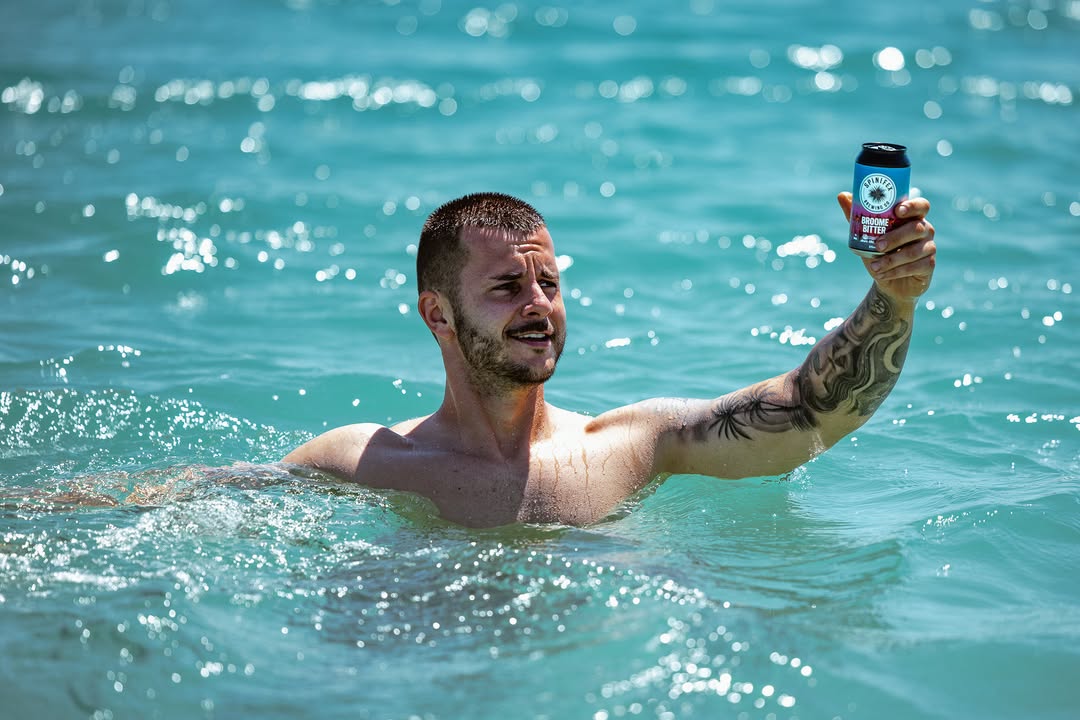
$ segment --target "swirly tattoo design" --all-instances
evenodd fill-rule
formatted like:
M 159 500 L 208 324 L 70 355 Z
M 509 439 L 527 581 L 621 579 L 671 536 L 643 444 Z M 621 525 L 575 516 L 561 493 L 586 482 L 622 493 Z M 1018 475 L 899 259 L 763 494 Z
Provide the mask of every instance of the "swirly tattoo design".
M 835 412 L 846 406 L 852 414 L 862 417 L 871 415 L 886 398 L 899 377 L 909 347 L 911 324 L 899 316 L 892 301 L 874 286 L 852 316 L 814 347 L 802 365 L 779 382 L 768 381 L 720 398 L 714 402 L 711 420 L 695 434 L 701 437 L 715 433 L 719 438 L 728 440 L 751 439 L 755 432 L 775 433 L 790 430 L 810 430 L 819 426 L 819 414 Z

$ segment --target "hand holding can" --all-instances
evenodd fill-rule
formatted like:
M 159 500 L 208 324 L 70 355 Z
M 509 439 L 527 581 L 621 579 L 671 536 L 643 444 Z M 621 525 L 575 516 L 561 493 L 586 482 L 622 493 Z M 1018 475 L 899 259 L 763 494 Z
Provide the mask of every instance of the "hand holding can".
M 898 222 L 895 212 L 895 206 L 908 198 L 910 187 L 910 165 L 905 146 L 891 143 L 864 143 L 855 164 L 853 188 L 853 205 L 850 218 L 849 249 L 862 256 L 877 256 L 876 241 L 895 226 Z

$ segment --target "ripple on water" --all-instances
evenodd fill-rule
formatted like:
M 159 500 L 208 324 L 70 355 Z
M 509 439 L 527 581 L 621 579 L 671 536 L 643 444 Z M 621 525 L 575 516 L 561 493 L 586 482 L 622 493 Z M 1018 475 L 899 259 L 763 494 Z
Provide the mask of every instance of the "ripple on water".
M 488 672 L 495 664 L 511 676 L 554 662 L 573 669 L 558 690 L 530 690 L 555 708 L 589 706 L 592 713 L 618 715 L 728 706 L 779 712 L 813 691 L 813 672 L 809 659 L 761 634 L 743 610 L 675 578 L 654 551 L 600 530 L 530 527 L 474 532 L 442 524 L 421 501 L 327 482 L 234 471 L 229 476 L 195 477 L 150 508 L 111 507 L 58 514 L 24 506 L 3 510 L 12 523 L 0 540 L 0 575 L 9 617 L 29 617 L 55 606 L 68 608 L 51 620 L 57 631 L 39 633 L 19 666 L 25 668 L 47 653 L 75 663 L 84 651 L 106 660 L 99 668 L 80 668 L 72 703 L 81 710 L 135 708 L 148 701 L 159 710 L 191 707 L 214 695 L 195 683 L 212 679 L 232 697 L 252 695 L 292 676 L 298 664 L 329 678 L 318 690 L 371 681 L 373 694 L 401 712 L 412 683 L 434 683 L 439 691 L 417 701 L 437 717 L 459 716 L 480 695 L 509 712 L 521 699 L 518 687 L 491 687 Z M 314 700 L 301 688 L 293 702 Z
M 183 398 L 163 398 L 114 389 L 82 390 L 67 387 L 53 390 L 0 391 L 0 458 L 17 460 L 26 469 L 14 471 L 8 478 L 38 480 L 50 471 L 36 464 L 43 461 L 63 470 L 62 480 L 73 471 L 93 470 L 110 473 L 127 464 L 138 471 L 172 461 L 187 463 L 194 461 L 220 462 L 223 458 L 276 460 L 309 436 L 284 432 L 202 406 L 200 402 Z M 57 362 L 62 369 L 68 363 Z

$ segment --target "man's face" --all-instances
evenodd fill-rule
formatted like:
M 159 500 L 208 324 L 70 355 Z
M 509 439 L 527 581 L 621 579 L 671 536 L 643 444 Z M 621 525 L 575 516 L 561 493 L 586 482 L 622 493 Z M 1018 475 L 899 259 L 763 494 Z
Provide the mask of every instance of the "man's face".
M 478 388 L 493 390 L 542 383 L 552 376 L 565 343 L 565 310 L 559 288 L 559 277 L 552 240 L 545 227 L 527 238 L 497 229 L 468 227 L 462 230 L 462 243 L 468 253 L 454 307 L 455 330 L 460 348 Z

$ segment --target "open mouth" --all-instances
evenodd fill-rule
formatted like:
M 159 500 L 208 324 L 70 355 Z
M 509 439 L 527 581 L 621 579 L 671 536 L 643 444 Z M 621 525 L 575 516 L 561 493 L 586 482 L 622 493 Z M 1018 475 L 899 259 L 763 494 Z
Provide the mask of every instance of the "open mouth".
M 508 336 L 512 339 L 534 347 L 545 347 L 550 344 L 552 336 L 552 331 L 546 327 L 542 329 L 528 328 L 523 328 L 508 332 Z

